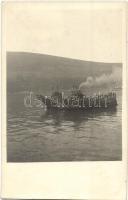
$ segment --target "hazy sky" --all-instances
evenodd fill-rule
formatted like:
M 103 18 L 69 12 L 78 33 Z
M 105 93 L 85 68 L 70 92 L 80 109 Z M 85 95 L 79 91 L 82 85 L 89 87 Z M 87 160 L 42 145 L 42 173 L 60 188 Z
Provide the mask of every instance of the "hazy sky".
M 52 3 L 6 3 L 4 13 L 4 23 L 6 31 L 6 47 L 8 51 L 20 51 L 40 53 L 60 56 L 80 59 L 87 60 L 110 62 L 122 62 L 122 10 L 121 8 L 122 4 L 115 5 L 111 4 L 104 4 L 106 3 L 96 5 L 91 3 L 89 4 L 86 3 L 82 4 L 70 4 L 62 3 L 58 4 Z

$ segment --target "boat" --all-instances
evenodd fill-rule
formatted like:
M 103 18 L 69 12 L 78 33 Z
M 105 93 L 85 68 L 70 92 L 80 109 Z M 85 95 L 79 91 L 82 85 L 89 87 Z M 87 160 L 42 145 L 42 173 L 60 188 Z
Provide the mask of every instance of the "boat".
M 37 99 L 41 101 L 47 109 L 48 110 L 56 110 L 77 111 L 83 111 L 102 110 L 108 110 L 115 109 L 117 105 L 117 101 L 116 94 L 115 92 L 111 92 L 103 94 L 95 94 L 91 96 L 88 96 L 84 94 L 78 89 L 77 90 L 76 88 L 71 90 L 71 94 L 67 96 L 66 97 L 63 91 L 55 91 L 50 95 L 52 96 L 47 96 L 40 94 L 36 95 Z

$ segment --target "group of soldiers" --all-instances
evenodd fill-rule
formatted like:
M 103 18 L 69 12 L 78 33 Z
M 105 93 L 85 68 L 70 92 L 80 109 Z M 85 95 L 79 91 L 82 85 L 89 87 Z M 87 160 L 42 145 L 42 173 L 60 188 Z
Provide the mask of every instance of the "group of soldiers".
M 64 93 L 62 92 L 54 92 L 51 97 L 45 96 L 41 96 L 40 94 L 40 99 L 47 107 L 48 108 L 72 108 L 70 109 L 76 108 L 80 109 L 80 108 L 84 109 L 95 108 L 105 108 L 115 106 L 117 105 L 116 94 L 115 92 L 111 92 L 107 94 L 96 94 L 92 96 L 88 96 L 84 95 L 78 90 L 78 91 L 73 92 L 70 96 L 64 97 Z
M 116 94 L 115 92 L 111 92 L 107 94 L 95 94 L 91 96 L 89 96 L 83 95 L 79 93 L 78 95 L 76 94 L 69 97 L 69 104 L 67 105 L 72 106 L 73 106 L 85 108 L 90 108 L 95 107 L 99 108 L 103 107 L 104 108 L 109 107 L 115 105 L 117 105 Z M 66 101 L 68 100 L 66 99 L 65 99 Z

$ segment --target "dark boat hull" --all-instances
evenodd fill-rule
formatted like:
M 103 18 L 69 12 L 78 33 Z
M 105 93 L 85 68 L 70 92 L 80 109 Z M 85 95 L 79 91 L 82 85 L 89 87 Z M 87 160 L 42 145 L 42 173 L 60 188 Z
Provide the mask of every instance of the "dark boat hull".
M 108 110 L 112 111 L 110 110 L 116 110 L 117 108 L 117 104 L 113 105 L 110 105 L 106 107 L 87 107 L 89 108 L 81 107 L 53 107 L 55 106 L 51 107 L 47 107 L 47 110 L 56 111 L 79 111 L 86 112 L 90 112 L 97 111 L 95 112 L 102 111 L 110 111 Z

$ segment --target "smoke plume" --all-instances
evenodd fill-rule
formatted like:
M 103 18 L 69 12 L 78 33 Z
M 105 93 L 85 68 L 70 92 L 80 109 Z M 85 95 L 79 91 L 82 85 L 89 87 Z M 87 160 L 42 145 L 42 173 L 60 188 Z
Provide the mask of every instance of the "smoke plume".
M 122 69 L 118 67 L 114 67 L 112 73 L 110 74 L 102 74 L 102 75 L 97 77 L 93 77 L 91 76 L 87 77 L 86 81 L 81 83 L 79 86 L 79 90 L 80 89 L 82 93 L 96 93 L 100 92 L 105 93 L 113 90 L 118 87 L 121 87 L 122 77 Z

